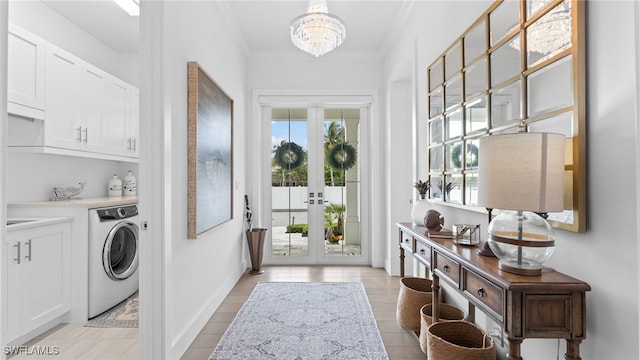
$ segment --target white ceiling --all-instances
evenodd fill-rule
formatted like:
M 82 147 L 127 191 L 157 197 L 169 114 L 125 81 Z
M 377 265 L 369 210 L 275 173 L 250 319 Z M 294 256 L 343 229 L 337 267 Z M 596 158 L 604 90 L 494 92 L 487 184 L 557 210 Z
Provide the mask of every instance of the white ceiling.
M 289 39 L 289 23 L 293 18 L 306 12 L 308 2 L 304 0 L 226 0 L 223 4 L 227 6 L 231 22 L 237 25 L 250 53 L 295 50 Z M 346 0 L 338 1 L 328 0 L 329 12 L 343 19 L 347 28 L 347 37 L 344 43 L 338 50 L 343 53 L 352 52 L 380 52 L 392 40 L 393 28 L 409 0 Z M 41 0 L 48 6 L 110 47 L 120 53 L 137 52 L 138 46 L 139 17 L 131 17 L 109 0 Z

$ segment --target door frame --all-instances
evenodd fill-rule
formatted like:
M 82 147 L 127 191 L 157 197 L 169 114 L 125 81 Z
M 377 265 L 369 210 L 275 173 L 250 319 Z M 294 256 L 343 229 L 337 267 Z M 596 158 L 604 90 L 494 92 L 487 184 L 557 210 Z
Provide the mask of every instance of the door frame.
M 372 235 L 373 213 L 371 209 L 374 205 L 372 200 L 371 191 L 372 168 L 370 159 L 373 147 L 373 135 L 374 124 L 377 120 L 377 106 L 378 90 L 254 90 L 252 98 L 254 121 L 253 131 L 249 142 L 253 147 L 250 151 L 256 161 L 257 166 L 250 167 L 247 172 L 253 181 L 248 187 L 253 193 L 252 200 L 253 208 L 258 210 L 258 215 L 254 210 L 254 226 L 270 228 L 271 221 L 268 217 L 271 212 L 271 192 L 265 193 L 263 185 L 266 181 L 270 181 L 271 173 L 262 165 L 271 163 L 271 153 L 262 150 L 271 147 L 271 137 L 261 135 L 271 133 L 271 108 L 283 108 L 290 107 L 294 108 L 319 106 L 324 107 L 350 108 L 359 107 L 364 113 L 364 117 L 361 113 L 361 150 L 359 155 L 361 187 L 361 257 L 325 257 L 321 260 L 310 262 L 301 262 L 301 258 L 289 257 L 272 257 L 269 250 L 265 250 L 264 264 L 328 264 L 344 264 L 345 260 L 349 259 L 349 264 L 360 265 L 375 265 L 383 262 L 379 249 L 383 243 L 374 241 Z M 271 236 L 268 232 L 265 247 L 270 246 Z

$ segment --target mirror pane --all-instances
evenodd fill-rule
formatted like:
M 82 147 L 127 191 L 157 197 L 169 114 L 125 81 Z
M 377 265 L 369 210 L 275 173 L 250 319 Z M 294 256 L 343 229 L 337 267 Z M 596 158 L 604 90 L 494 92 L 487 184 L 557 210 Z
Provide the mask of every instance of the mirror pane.
M 443 67 L 442 59 L 440 58 L 429 68 L 429 90 L 431 91 L 436 88 L 442 84 L 444 80 Z
M 487 100 L 483 97 L 465 106 L 466 122 L 466 129 L 465 127 L 466 134 L 479 130 L 483 130 L 487 128 Z
M 574 172 L 571 170 L 565 170 L 564 177 L 564 211 L 560 212 L 554 212 L 548 213 L 549 217 L 546 219 L 549 221 L 556 221 L 569 224 L 575 224 L 574 213 L 574 203 L 572 193 L 573 195 L 573 182 Z
M 556 6 L 549 12 L 537 20 L 526 29 L 527 49 L 527 62 L 529 67 L 548 59 L 573 45 L 571 41 L 572 37 L 571 5 L 570 1 L 564 1 Z
M 475 59 L 486 52 L 486 35 L 485 22 L 486 21 L 482 20 L 471 29 L 467 34 L 464 39 L 465 61 L 465 65 L 471 63 Z
M 562 134 L 567 137 L 573 137 L 573 112 L 568 112 L 560 115 L 533 122 L 528 123 L 528 127 L 530 132 L 542 132 L 557 133 Z
M 446 106 L 446 111 L 454 107 L 461 105 L 462 101 L 462 85 L 461 76 L 457 76 L 447 82 L 445 86 Z
M 521 118 L 521 81 L 517 81 L 500 89 L 499 89 L 491 94 L 491 127 L 498 127 L 506 125 L 513 122 L 519 122 Z
M 487 71 L 486 60 L 483 58 L 474 64 L 466 70 L 464 74 L 465 78 L 465 99 L 468 99 L 474 95 L 481 93 L 485 93 L 488 87 L 487 82 Z
M 465 205 L 474 206 L 478 206 L 478 178 L 477 174 L 465 174 Z
M 536 14 L 554 0 L 528 0 L 526 4 L 527 4 L 526 7 L 527 19 L 529 19 Z
M 478 169 L 479 149 L 479 139 L 472 139 L 466 141 L 465 169 L 468 170 L 473 170 Z
M 445 115 L 445 130 L 446 134 L 445 139 L 452 139 L 463 135 L 463 122 L 462 109 L 458 109 L 454 111 Z
M 462 174 L 453 174 L 445 176 L 445 181 L 438 184 L 440 187 L 440 191 L 444 194 L 445 198 L 444 200 L 449 202 L 458 204 L 462 204 Z
M 457 42 L 456 45 L 451 48 L 445 55 L 445 79 L 449 79 L 454 75 L 460 72 L 462 68 L 462 58 L 461 51 L 460 42 Z
M 448 155 L 446 159 L 447 160 L 446 165 L 446 170 L 462 170 L 463 168 L 464 154 L 462 150 L 463 148 L 463 142 L 455 142 L 457 143 L 450 144 L 446 146 L 446 152 Z
M 559 109 L 573 104 L 573 87 L 572 64 L 572 56 L 567 56 L 562 59 L 551 64 L 533 73 L 528 76 L 528 111 L 529 117 L 546 112 Z
M 429 117 L 432 118 L 442 113 L 443 111 L 443 91 L 442 87 L 439 87 L 429 95 L 429 102 L 430 106 L 429 111 Z
M 436 171 L 442 171 L 444 163 L 443 162 L 444 157 L 443 156 L 443 146 L 437 146 L 432 148 L 431 148 L 429 152 L 430 160 L 430 170 L 431 172 Z
M 433 184 L 430 188 L 429 193 L 429 198 L 436 199 L 442 199 L 441 182 L 442 184 L 442 176 L 430 176 L 430 183 Z
M 490 36 L 491 46 L 496 44 L 510 33 L 518 28 L 520 23 L 519 6 L 520 1 L 504 1 L 493 11 L 489 14 L 490 22 Z
M 443 141 L 443 122 L 442 118 L 438 118 L 436 119 L 431 121 L 429 125 L 430 139 L 430 143 L 435 144 L 435 143 L 439 143 Z
M 519 34 L 504 44 L 491 54 L 491 87 L 495 87 L 498 86 L 505 81 L 521 73 L 520 54 L 520 47 L 513 44 L 520 44 L 520 36 Z

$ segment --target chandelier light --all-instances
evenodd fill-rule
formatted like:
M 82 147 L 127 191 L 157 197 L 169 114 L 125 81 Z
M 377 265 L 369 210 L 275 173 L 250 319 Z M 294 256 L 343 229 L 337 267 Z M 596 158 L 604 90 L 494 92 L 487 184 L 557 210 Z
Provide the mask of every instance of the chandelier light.
M 342 44 L 346 37 L 346 28 L 344 22 L 338 17 L 330 13 L 329 15 L 326 0 L 310 0 L 309 6 L 306 14 L 301 15 L 293 19 L 290 24 L 290 32 L 291 40 L 296 47 L 316 57 L 321 56 L 333 50 Z

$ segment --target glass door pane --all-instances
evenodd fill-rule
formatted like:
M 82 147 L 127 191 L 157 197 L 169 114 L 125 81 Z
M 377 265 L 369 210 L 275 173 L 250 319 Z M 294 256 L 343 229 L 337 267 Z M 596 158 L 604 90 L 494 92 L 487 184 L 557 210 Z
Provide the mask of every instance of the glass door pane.
M 271 170 L 272 214 L 271 255 L 275 257 L 284 256 L 309 256 L 308 235 L 308 162 L 308 148 L 307 144 L 308 122 L 306 109 L 272 109 L 271 133 L 272 145 Z
M 324 165 L 324 228 L 325 232 L 324 245 L 324 257 L 347 256 L 361 256 L 360 217 L 360 168 L 359 163 L 360 145 L 360 109 L 325 109 L 324 114 Z

